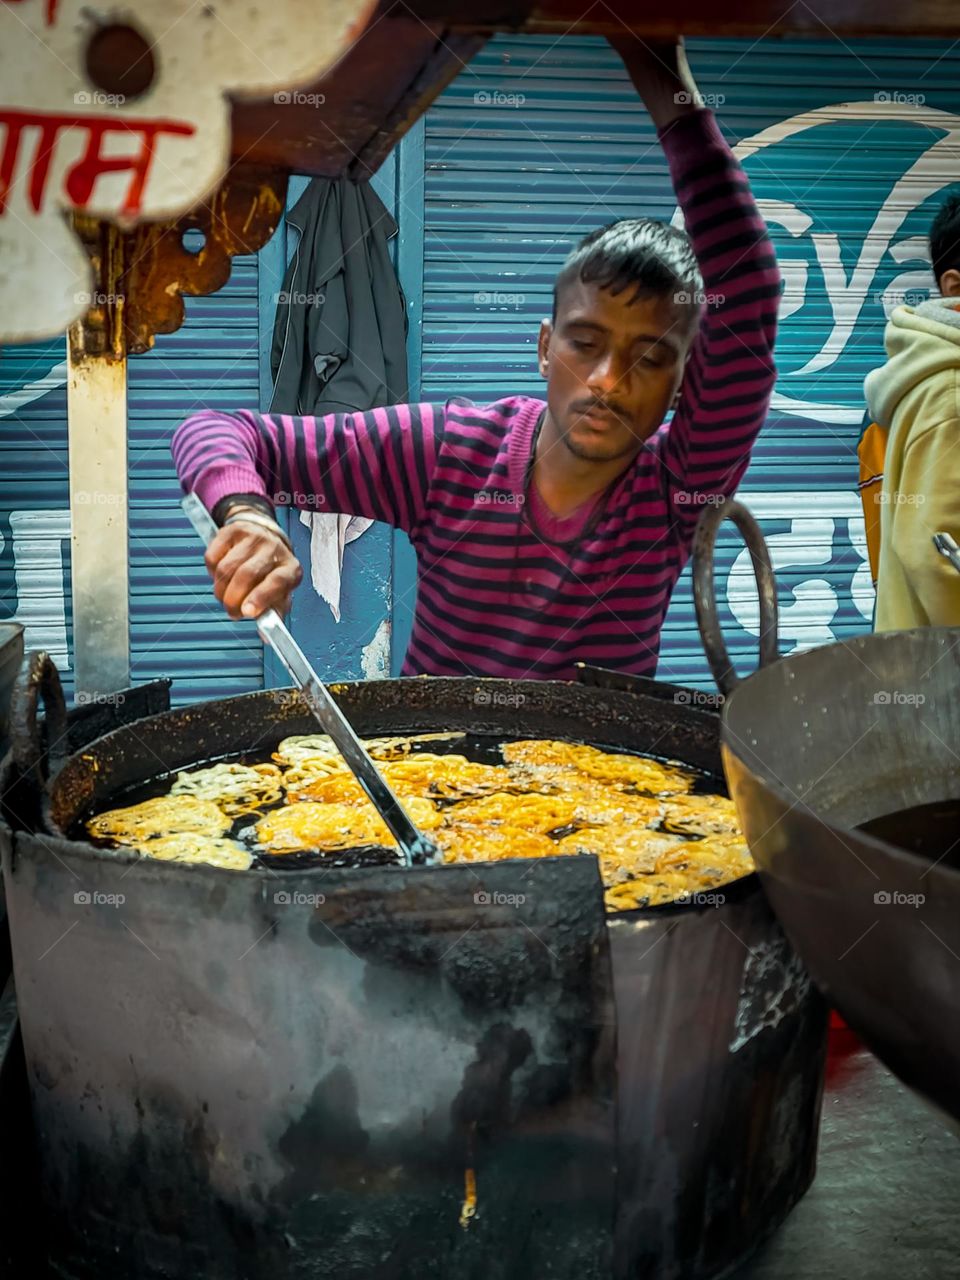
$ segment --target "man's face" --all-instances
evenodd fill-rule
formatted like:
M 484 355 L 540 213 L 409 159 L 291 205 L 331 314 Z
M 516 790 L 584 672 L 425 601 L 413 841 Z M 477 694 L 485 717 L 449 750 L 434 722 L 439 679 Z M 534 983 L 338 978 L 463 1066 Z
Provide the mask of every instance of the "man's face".
M 538 355 L 541 375 L 547 379 L 547 405 L 564 447 L 580 459 L 602 462 L 635 455 L 643 442 L 660 426 L 680 386 L 688 351 L 698 328 L 698 313 L 688 304 L 675 304 L 671 296 L 640 299 L 629 306 L 630 288 L 618 295 L 575 278 L 560 290 L 555 321 L 541 323 Z

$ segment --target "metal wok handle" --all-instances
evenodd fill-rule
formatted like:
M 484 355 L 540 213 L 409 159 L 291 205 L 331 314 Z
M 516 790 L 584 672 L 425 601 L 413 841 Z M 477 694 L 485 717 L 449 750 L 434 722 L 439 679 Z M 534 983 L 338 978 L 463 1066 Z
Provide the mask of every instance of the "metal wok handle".
M 31 782 L 39 793 L 45 790 L 48 779 L 56 773 L 69 753 L 67 710 L 58 671 L 49 654 L 41 650 L 34 650 L 26 656 L 12 693 L 10 713 L 10 734 L 12 758 L 20 774 Z M 45 735 L 41 734 L 37 708 L 42 700 L 45 713 Z
M 722 694 L 727 696 L 739 682 L 724 641 L 718 615 L 714 571 L 714 550 L 719 527 L 728 517 L 737 527 L 750 553 L 758 588 L 760 605 L 759 668 L 778 660 L 778 608 L 775 576 L 767 545 L 757 522 L 746 506 L 732 499 L 727 500 L 705 509 L 698 522 L 693 541 L 693 584 L 695 608 L 701 640 L 714 678 Z

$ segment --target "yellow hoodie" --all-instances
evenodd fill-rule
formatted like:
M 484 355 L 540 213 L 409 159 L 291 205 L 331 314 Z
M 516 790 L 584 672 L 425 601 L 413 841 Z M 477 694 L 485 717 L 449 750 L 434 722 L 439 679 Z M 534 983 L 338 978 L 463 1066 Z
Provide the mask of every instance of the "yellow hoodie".
M 960 541 L 960 298 L 934 298 L 914 308 L 902 306 L 893 311 L 884 335 L 888 362 L 867 376 L 864 388 L 872 419 L 888 429 L 881 498 L 881 535 L 875 626 L 878 631 L 912 628 L 927 625 L 960 625 L 960 573 L 934 549 L 932 534 L 944 530 Z

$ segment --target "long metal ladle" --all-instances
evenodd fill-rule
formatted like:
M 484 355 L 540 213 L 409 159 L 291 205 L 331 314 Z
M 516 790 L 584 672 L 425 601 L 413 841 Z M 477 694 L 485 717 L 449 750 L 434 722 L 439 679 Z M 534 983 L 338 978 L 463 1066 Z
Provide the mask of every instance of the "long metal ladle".
M 317 675 L 276 610 L 270 608 L 254 620 L 262 640 L 272 647 L 322 727 L 329 736 L 398 843 L 405 865 L 421 864 L 439 860 L 439 851 L 414 824 L 326 687 Z M 180 505 L 206 546 L 218 532 L 218 527 L 198 497 L 190 493 Z

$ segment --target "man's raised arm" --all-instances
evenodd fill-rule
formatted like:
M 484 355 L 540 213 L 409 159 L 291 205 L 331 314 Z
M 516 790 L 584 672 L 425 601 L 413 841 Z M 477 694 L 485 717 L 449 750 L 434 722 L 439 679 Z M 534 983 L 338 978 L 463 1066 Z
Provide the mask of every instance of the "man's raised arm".
M 744 173 L 722 135 L 711 111 L 704 109 L 681 44 L 647 44 L 632 38 L 613 40 L 655 124 L 703 279 L 702 320 L 685 372 L 680 400 L 669 427 L 659 435 L 660 461 L 677 531 L 683 541 L 689 541 L 704 504 L 735 492 L 766 414 L 776 375 L 773 355 L 781 281 L 773 248 Z

